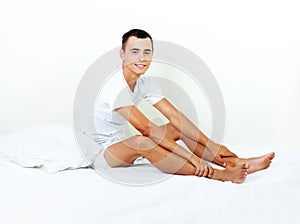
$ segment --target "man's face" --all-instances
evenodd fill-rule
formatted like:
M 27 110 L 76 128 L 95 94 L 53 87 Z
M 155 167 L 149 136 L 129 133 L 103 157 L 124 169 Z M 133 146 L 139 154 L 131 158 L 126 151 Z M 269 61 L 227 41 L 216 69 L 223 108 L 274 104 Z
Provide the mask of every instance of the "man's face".
M 150 38 L 143 38 L 143 39 L 135 37 L 136 36 L 132 36 L 128 38 L 128 39 L 125 46 L 125 51 L 121 49 L 120 54 L 121 57 L 123 61 L 123 66 L 131 72 L 138 75 L 144 74 L 150 66 L 152 58 L 152 44 Z

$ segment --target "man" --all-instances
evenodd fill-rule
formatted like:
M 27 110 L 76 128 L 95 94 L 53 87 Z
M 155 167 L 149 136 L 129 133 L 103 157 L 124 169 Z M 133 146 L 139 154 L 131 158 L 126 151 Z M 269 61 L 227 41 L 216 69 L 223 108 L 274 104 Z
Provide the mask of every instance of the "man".
M 159 86 L 149 77 L 145 74 L 151 63 L 153 51 L 153 44 L 151 36 L 145 31 L 137 29 L 133 29 L 124 34 L 122 40 L 122 48 L 120 51 L 120 56 L 123 62 L 121 72 L 115 74 L 104 86 L 101 90 L 96 106 L 95 115 L 95 126 L 100 138 L 100 142 L 104 145 L 103 155 L 107 164 L 111 167 L 115 167 L 130 166 L 139 157 L 147 158 L 151 163 L 163 172 L 184 175 L 194 175 L 224 181 L 231 181 L 235 183 L 242 183 L 246 178 L 247 174 L 268 168 L 274 156 L 273 152 L 260 157 L 245 159 L 238 158 L 235 154 L 229 151 L 225 146 L 215 143 L 206 136 L 183 114 L 179 111 L 161 94 Z M 135 105 L 143 98 L 146 100 L 164 115 L 169 120 L 168 124 L 161 126 L 157 126 L 146 117 Z M 124 125 L 128 121 L 142 134 L 133 136 L 128 138 L 124 133 Z M 222 170 L 214 169 L 204 160 L 211 161 L 226 168 Z M 176 143 L 180 138 L 190 150 L 190 152 Z

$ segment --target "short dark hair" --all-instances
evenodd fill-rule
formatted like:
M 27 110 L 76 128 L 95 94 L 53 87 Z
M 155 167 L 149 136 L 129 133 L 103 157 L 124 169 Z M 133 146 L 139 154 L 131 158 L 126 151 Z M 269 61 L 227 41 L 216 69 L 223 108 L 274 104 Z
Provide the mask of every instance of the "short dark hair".
M 146 38 L 150 38 L 152 46 L 153 49 L 153 41 L 151 35 L 145 31 L 140 29 L 133 29 L 129 31 L 124 34 L 123 33 L 122 40 L 122 49 L 125 50 L 125 45 L 126 43 L 129 38 L 129 37 L 134 36 L 138 38 L 142 38 L 142 39 Z

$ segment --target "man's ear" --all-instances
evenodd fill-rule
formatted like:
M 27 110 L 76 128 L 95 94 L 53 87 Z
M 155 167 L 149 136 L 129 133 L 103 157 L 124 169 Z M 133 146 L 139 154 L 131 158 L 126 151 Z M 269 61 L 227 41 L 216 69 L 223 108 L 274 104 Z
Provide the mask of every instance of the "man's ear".
M 122 60 L 123 61 L 124 61 L 125 55 L 125 53 L 123 49 L 121 48 L 119 52 L 120 53 L 120 57 Z

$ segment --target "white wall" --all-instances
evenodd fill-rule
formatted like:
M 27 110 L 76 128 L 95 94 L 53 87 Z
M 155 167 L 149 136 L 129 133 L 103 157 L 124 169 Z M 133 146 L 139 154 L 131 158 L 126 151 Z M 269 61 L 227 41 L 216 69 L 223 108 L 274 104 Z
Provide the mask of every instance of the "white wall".
M 33 123 L 52 122 L 59 122 L 71 125 L 73 100 L 77 85 L 86 70 L 99 56 L 120 44 L 121 34 L 132 28 L 141 28 L 147 30 L 155 39 L 173 42 L 183 46 L 195 52 L 210 68 L 218 81 L 224 95 L 227 113 L 225 142 L 236 144 L 279 145 L 300 149 L 300 145 L 297 141 L 300 109 L 300 35 L 299 24 L 300 18 L 298 1 L 284 0 L 261 0 L 243 1 L 239 0 L 183 1 L 109 1 L 89 0 L 85 1 L 57 0 L 46 1 L 36 0 L 28 0 L 2 1 L 0 3 L 0 100 L 1 104 L 0 133 L 9 133 Z M 203 119 L 203 126 L 206 130 L 209 125 Z M 208 115 L 203 115 L 208 117 L 207 122 L 211 121 Z

